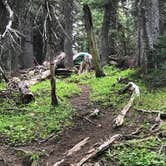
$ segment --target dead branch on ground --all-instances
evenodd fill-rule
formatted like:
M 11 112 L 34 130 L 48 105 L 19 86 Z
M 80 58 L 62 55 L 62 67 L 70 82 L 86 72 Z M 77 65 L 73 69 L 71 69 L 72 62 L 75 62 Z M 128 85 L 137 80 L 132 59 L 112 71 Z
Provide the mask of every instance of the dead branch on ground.
M 87 155 L 81 159 L 78 163 L 72 164 L 76 166 L 81 166 L 85 163 L 91 159 L 92 159 L 96 157 L 100 154 L 102 153 L 110 147 L 115 141 L 119 140 L 122 136 L 119 134 L 117 134 L 113 136 L 105 142 L 100 145 L 99 147 L 95 148 L 95 147 L 90 149 L 87 153 Z
M 132 91 L 132 94 L 129 101 L 127 105 L 125 105 L 125 106 L 118 116 L 116 117 L 114 121 L 114 125 L 117 127 L 122 125 L 124 121 L 124 119 L 128 111 L 129 111 L 137 97 L 137 101 L 140 96 L 140 92 L 139 88 L 135 83 L 131 82 L 129 82 L 122 91 L 123 94 L 126 90 L 128 90 Z
M 162 119 L 166 119 L 166 113 L 162 112 L 159 110 L 148 110 L 140 109 L 136 109 L 137 111 L 147 114 L 160 114 L 160 118 Z

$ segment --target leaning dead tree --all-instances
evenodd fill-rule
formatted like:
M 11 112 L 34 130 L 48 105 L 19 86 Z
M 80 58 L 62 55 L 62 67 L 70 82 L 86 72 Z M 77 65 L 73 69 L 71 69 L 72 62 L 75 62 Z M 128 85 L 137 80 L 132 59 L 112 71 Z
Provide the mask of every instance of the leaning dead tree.
M 90 9 L 88 5 L 84 5 L 83 10 L 84 12 L 85 26 L 87 32 L 88 44 L 90 52 L 93 57 L 93 58 L 92 62 L 95 70 L 95 73 L 96 77 L 101 77 L 105 75 L 102 69 L 100 64 L 99 55 L 96 44 L 96 40 L 95 35 L 93 31 L 93 27 L 92 16 Z

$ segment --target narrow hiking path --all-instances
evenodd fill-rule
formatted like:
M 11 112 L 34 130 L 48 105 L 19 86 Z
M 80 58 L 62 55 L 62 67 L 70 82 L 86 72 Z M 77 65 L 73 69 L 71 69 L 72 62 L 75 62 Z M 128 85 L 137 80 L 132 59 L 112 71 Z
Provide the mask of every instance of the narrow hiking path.
M 123 135 L 131 133 L 137 129 L 141 123 L 142 123 L 147 120 L 148 120 L 148 118 L 142 115 L 137 115 L 131 112 L 127 116 L 130 120 L 132 124 L 124 125 L 123 127 L 117 128 L 113 128 L 113 120 L 118 113 L 118 112 L 112 110 L 112 111 L 108 109 L 106 110 L 100 110 L 101 112 L 100 116 L 96 118 L 90 119 L 90 121 L 89 121 L 85 118 L 90 112 L 95 110 L 97 106 L 93 106 L 90 102 L 90 91 L 87 85 L 82 85 L 78 87 L 80 87 L 82 92 L 81 92 L 80 96 L 75 96 L 70 99 L 70 101 L 72 105 L 76 110 L 76 114 L 75 114 L 73 127 L 62 132 L 60 135 L 59 141 L 55 142 L 52 148 L 52 152 L 47 159 L 45 159 L 42 165 L 45 166 L 52 166 L 57 162 L 61 163 L 58 165 L 62 166 L 66 166 L 73 165 L 73 166 L 85 156 L 87 152 L 88 151 L 98 143 L 101 143 L 102 140 L 105 140 L 116 134 L 123 134 Z M 78 150 L 70 156 L 66 156 L 66 152 L 73 148 L 77 143 L 87 138 L 88 142 Z M 61 159 L 65 158 L 65 160 Z

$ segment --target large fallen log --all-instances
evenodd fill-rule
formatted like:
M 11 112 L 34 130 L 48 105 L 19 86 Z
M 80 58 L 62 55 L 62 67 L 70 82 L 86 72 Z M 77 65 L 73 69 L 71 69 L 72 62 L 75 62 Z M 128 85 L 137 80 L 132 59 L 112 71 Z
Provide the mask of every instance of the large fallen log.
M 15 91 L 19 93 L 20 95 L 20 100 L 22 104 L 26 104 L 32 101 L 33 99 L 34 101 L 34 95 L 30 92 L 28 87 L 26 83 L 25 82 L 20 80 L 19 78 L 15 77 L 12 78 L 12 80 L 11 78 L 7 84 L 7 88 L 11 93 L 11 91 Z
M 49 67 L 50 63 L 47 63 L 48 66 L 44 66 L 48 68 L 48 69 L 42 72 L 39 72 L 39 74 L 35 76 L 28 80 L 21 81 L 18 77 L 14 77 L 8 81 L 7 86 L 8 90 L 12 91 L 16 91 L 20 93 L 20 99 L 21 103 L 26 104 L 32 101 L 33 99 L 34 101 L 34 96 L 29 90 L 29 86 L 31 86 L 37 84 L 37 83 L 42 81 L 50 77 L 51 73 Z M 64 59 L 66 55 L 65 53 L 61 53 L 53 62 L 53 63 L 55 67 Z
M 50 77 L 51 76 L 50 67 L 50 63 L 49 61 L 45 61 L 43 64 L 43 67 L 44 71 L 40 71 L 38 75 L 34 76 L 33 78 L 29 80 L 25 80 L 25 82 L 27 85 L 28 86 L 34 85 L 37 84 L 37 83 L 42 81 Z M 58 64 L 61 63 L 62 59 L 63 61 L 66 56 L 66 55 L 63 51 L 61 54 L 57 56 L 55 60 L 53 62 L 55 70 L 56 69 Z
M 140 96 L 140 91 L 138 86 L 134 83 L 133 82 L 129 82 L 122 91 L 123 92 L 127 90 L 133 91 L 132 92 L 132 94 L 129 101 L 127 105 L 125 105 L 125 106 L 118 116 L 115 118 L 114 122 L 114 126 L 117 127 L 122 125 L 124 121 L 124 119 L 128 111 L 129 111 L 133 104 L 135 99 L 137 98 L 138 100 Z

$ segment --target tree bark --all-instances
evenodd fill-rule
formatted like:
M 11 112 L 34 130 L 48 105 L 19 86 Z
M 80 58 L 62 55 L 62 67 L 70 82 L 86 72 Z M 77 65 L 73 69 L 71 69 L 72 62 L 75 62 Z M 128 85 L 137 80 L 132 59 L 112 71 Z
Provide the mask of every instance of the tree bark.
M 100 77 L 105 76 L 105 75 L 101 67 L 100 62 L 99 56 L 97 48 L 96 43 L 95 35 L 93 31 L 93 26 L 91 13 L 90 9 L 88 5 L 84 5 L 83 10 L 84 12 L 85 26 L 87 32 L 88 42 L 89 48 L 93 58 L 92 61 L 94 69 L 95 69 L 95 73 L 96 77 Z
M 143 0 L 139 0 L 138 7 L 138 57 L 137 62 L 139 66 L 143 69 L 144 73 L 147 73 L 149 69 L 153 67 L 155 62 L 153 55 L 154 44 L 155 44 L 159 35 L 159 5 L 158 0 L 148 0 L 150 1 Z
M 23 68 L 29 68 L 33 66 L 33 55 L 34 57 L 33 53 L 34 55 L 33 50 L 33 28 L 32 23 L 30 17 L 32 17 L 28 14 L 27 18 L 26 18 L 24 23 L 26 24 L 23 24 L 23 33 L 25 36 L 25 38 L 23 38 L 22 43 L 23 59 Z
M 115 44 L 115 31 L 117 27 L 117 12 L 118 4 L 119 0 L 114 0 L 112 1 L 108 1 L 104 6 L 104 14 L 102 26 L 101 31 L 100 48 L 100 53 L 101 61 L 102 65 L 104 65 L 108 64 L 109 57 L 108 59 L 109 54 L 114 54 L 116 53 Z M 111 29 L 111 34 L 109 33 L 110 31 Z
M 3 34 L 4 32 L 8 21 L 7 20 L 7 16 L 8 14 L 4 4 L 3 4 L 2 0 L 0 0 L 0 23 L 1 21 L 0 28 L 0 34 Z
M 108 35 L 109 35 L 110 24 L 111 12 L 110 13 L 111 9 L 111 3 L 107 4 L 104 7 L 104 16 L 102 26 L 101 32 L 100 51 L 99 49 L 100 53 L 101 61 L 102 65 L 106 65 L 108 63 L 109 49 L 109 39 Z
M 47 15 L 49 16 L 45 18 L 47 18 L 46 23 L 47 21 L 47 36 L 48 34 L 47 39 L 47 56 L 49 56 L 50 60 L 50 70 L 51 76 L 50 80 L 51 88 L 51 105 L 54 106 L 58 105 L 58 100 L 56 94 L 56 81 L 54 76 L 55 74 L 55 67 L 53 62 L 54 52 L 53 37 L 52 35 L 53 31 L 51 27 L 52 27 L 53 16 L 52 15 L 53 13 L 52 8 L 50 4 L 50 1 L 49 0 L 45 0 L 45 7 L 47 10 Z
M 159 7 L 160 21 L 160 35 L 166 35 L 166 1 L 164 0 L 159 0 Z
M 64 51 L 66 54 L 67 55 L 65 59 L 65 67 L 68 68 L 72 68 L 73 66 L 73 57 L 72 44 L 72 40 L 73 24 L 73 15 L 72 17 L 73 3 L 74 3 L 73 0 L 64 0 L 64 6 L 65 4 L 64 12 L 65 24 L 64 22 L 65 26 L 65 31 L 67 36 L 65 36 L 64 47 Z
M 21 33 L 24 34 L 24 37 L 21 38 L 21 54 L 19 58 L 21 68 L 29 68 L 33 66 L 33 55 L 34 57 L 33 48 L 33 30 L 32 19 L 32 15 L 29 9 L 30 2 L 29 2 L 25 0 L 19 1 L 17 0 L 16 3 L 17 8 L 18 20 L 19 25 L 18 28 Z

